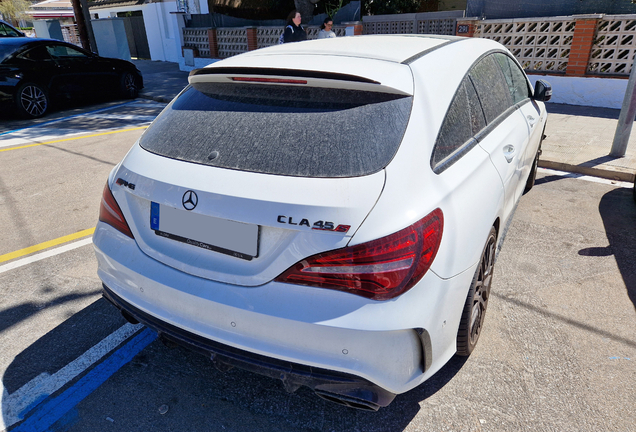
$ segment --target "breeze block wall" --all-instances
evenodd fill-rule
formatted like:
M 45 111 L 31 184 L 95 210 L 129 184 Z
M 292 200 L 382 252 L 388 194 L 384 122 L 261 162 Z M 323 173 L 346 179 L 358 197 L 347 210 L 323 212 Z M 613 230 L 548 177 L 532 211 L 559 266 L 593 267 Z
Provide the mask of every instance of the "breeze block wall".
M 577 77 L 602 77 L 625 78 L 629 76 L 636 51 L 636 15 L 575 15 L 573 16 L 492 20 L 480 20 L 476 18 L 457 19 L 457 36 L 480 37 L 496 40 L 508 48 L 518 60 L 527 72 Z

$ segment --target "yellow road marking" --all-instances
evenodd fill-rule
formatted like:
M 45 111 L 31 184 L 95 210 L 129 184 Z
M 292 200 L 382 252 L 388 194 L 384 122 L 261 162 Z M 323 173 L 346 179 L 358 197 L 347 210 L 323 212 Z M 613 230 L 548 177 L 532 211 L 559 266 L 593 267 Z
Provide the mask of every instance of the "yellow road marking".
M 148 126 L 142 126 L 140 127 L 119 130 L 100 133 L 96 134 L 73 137 L 55 140 L 41 143 L 37 143 L 8 148 L 0 149 L 0 152 L 27 148 L 31 147 L 44 145 L 57 143 L 67 141 L 88 138 L 96 137 L 113 134 L 144 129 Z
M 93 234 L 95 230 L 95 227 L 84 230 L 68 235 L 51 240 L 32 246 L 9 253 L 0 256 L 0 263 L 27 255 L 39 251 L 71 241 L 79 238 L 88 236 Z

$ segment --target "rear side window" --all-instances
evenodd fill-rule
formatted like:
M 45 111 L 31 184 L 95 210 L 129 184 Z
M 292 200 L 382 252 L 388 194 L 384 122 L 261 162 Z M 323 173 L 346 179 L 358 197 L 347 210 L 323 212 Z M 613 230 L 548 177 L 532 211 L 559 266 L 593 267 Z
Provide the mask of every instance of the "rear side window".
M 52 60 L 48 52 L 44 46 L 38 46 L 34 48 L 26 51 L 18 56 L 19 58 L 31 60 Z
M 494 55 L 502 70 L 514 104 L 516 104 L 530 98 L 530 94 L 526 77 L 524 73 L 512 59 L 506 55 L 501 53 L 496 53 Z
M 475 64 L 469 72 L 469 75 L 479 95 L 482 107 L 488 124 L 490 123 L 506 110 L 513 105 L 512 98 L 501 69 L 492 55 L 488 55 Z
M 487 125 L 477 94 L 470 78 L 467 75 L 463 80 L 458 89 L 450 106 L 440 130 L 437 140 L 432 159 L 432 166 L 436 166 L 447 159 L 462 147 L 476 134 Z
M 151 152 L 174 159 L 218 167 L 261 173 L 306 177 L 347 177 L 367 175 L 379 171 L 389 163 L 398 149 L 408 122 L 413 97 L 350 90 L 279 85 L 215 83 L 204 83 L 188 88 L 168 106 L 143 135 L 140 141 L 141 147 Z
M 439 174 L 450 166 L 477 143 L 476 136 L 482 131 L 486 132 L 496 126 L 498 117 L 514 105 L 513 96 L 521 100 L 527 97 L 527 86 L 524 94 L 520 79 L 526 77 L 520 69 L 505 55 L 497 53 L 485 56 L 472 66 L 458 88 L 443 122 L 438 135 L 431 159 L 431 165 L 434 171 Z M 503 57 L 503 63 L 507 68 L 508 75 L 504 76 L 502 69 L 502 60 L 498 56 Z M 517 67 L 515 71 L 512 66 Z M 507 63 L 509 59 L 511 64 Z
M 84 53 L 71 47 L 64 45 L 48 45 L 46 48 L 50 55 L 54 58 L 83 58 L 88 57 Z

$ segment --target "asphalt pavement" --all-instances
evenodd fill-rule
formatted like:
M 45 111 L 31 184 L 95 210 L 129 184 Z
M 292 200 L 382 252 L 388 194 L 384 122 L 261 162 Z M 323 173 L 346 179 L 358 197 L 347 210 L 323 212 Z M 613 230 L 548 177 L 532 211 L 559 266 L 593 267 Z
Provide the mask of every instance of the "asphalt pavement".
M 636 170 L 636 129 L 632 133 L 624 157 L 618 158 L 609 156 L 619 116 L 621 110 L 615 109 L 546 103 L 549 114 L 539 166 L 562 171 L 620 181 L 634 182 Z M 139 97 L 162 102 L 170 102 L 187 84 L 188 72 L 180 71 L 178 63 L 144 60 L 132 60 L 144 76 L 144 88 Z

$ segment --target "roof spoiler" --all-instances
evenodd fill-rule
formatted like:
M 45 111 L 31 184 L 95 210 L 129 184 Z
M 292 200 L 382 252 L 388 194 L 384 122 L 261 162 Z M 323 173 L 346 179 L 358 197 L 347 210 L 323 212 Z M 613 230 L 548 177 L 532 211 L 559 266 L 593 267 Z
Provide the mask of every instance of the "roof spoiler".
M 224 83 L 237 82 L 251 84 L 294 85 L 305 85 L 311 87 L 337 88 L 393 94 L 407 96 L 411 95 L 392 87 L 384 85 L 377 81 L 367 78 L 354 75 L 330 72 L 275 68 L 219 67 L 211 67 L 192 70 L 188 78 L 189 83 L 195 87 L 199 83 Z

